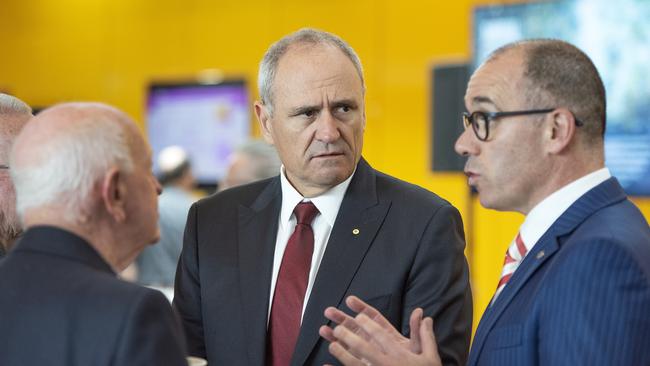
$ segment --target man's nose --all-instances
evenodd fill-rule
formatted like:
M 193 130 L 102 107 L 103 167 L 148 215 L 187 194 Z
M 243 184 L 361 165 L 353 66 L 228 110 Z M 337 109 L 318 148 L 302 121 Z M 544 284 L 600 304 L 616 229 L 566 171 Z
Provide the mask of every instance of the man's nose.
M 456 141 L 454 148 L 457 153 L 462 156 L 475 155 L 478 153 L 478 145 L 474 134 L 472 128 L 466 128 L 461 134 Z
M 340 138 L 340 133 L 338 125 L 339 122 L 335 118 L 330 111 L 325 111 L 321 114 L 317 124 L 316 139 L 323 142 L 330 143 L 335 141 Z

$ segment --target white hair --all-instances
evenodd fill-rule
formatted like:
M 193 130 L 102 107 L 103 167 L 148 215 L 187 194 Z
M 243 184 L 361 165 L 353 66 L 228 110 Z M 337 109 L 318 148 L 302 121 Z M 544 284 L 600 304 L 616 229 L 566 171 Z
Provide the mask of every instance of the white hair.
M 32 111 L 31 107 L 24 102 L 17 98 L 8 94 L 0 93 L 0 115 L 19 114 L 27 114 L 31 115 Z
M 29 153 L 34 157 L 29 164 L 16 164 L 14 153 L 11 158 L 12 164 L 11 172 L 16 192 L 17 211 L 21 218 L 24 217 L 25 211 L 30 208 L 52 205 L 62 206 L 66 209 L 65 216 L 67 220 L 79 220 L 86 215 L 92 207 L 91 191 L 96 182 L 103 178 L 105 173 L 113 166 L 127 173 L 133 171 L 133 161 L 124 125 L 116 121 L 115 114 L 102 113 L 81 118 L 64 131 L 57 131 L 51 139 L 41 145 L 30 147 Z M 79 105 L 80 110 L 88 107 L 85 105 Z
M 273 84 L 276 74 L 278 65 L 281 58 L 288 50 L 290 46 L 296 44 L 329 45 L 337 47 L 353 64 L 360 78 L 363 92 L 365 88 L 362 66 L 359 57 L 351 46 L 338 36 L 328 32 L 309 28 L 303 28 L 296 32 L 288 35 L 284 37 L 269 47 L 260 63 L 258 77 L 258 88 L 262 104 L 264 104 L 269 114 L 273 115 Z

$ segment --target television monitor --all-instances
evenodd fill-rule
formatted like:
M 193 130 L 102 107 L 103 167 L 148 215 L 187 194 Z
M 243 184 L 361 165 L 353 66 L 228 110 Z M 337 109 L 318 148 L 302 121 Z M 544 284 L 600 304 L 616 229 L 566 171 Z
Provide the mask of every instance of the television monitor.
M 473 46 L 474 50 L 473 67 L 479 65 L 489 53 L 508 42 L 529 38 L 554 38 L 568 41 L 586 52 L 598 68 L 605 85 L 607 97 L 607 125 L 605 139 L 605 149 L 606 165 L 619 180 L 629 195 L 650 196 L 650 86 L 650 20 L 650 2 L 646 0 L 565 0 L 544 2 L 476 7 L 474 12 Z
M 176 145 L 185 149 L 190 157 L 194 175 L 201 186 L 215 186 L 225 175 L 229 156 L 235 147 L 249 138 L 251 133 L 251 115 L 248 89 L 244 80 L 235 80 L 212 84 L 186 83 L 153 83 L 149 85 L 146 114 L 148 139 L 152 147 L 154 159 L 154 172 L 159 173 L 156 157 L 164 147 Z

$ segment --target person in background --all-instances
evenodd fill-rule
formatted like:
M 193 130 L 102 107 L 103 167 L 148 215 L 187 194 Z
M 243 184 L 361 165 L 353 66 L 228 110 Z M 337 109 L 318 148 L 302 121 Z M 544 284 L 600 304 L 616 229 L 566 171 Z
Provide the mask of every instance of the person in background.
M 189 354 L 207 358 L 209 365 L 320 365 L 335 362 L 317 331 L 326 322 L 323 312 L 328 305 L 346 309 L 343 300 L 347 294 L 357 293 L 373 302 L 393 325 L 408 335 L 410 312 L 420 306 L 427 316 L 435 317 L 441 356 L 447 364 L 463 364 L 466 359 L 470 340 L 472 307 L 462 223 L 458 210 L 434 193 L 384 174 L 372 168 L 361 155 L 366 122 L 363 74 L 358 56 L 346 42 L 332 34 L 311 29 L 304 29 L 283 38 L 269 48 L 260 65 L 259 82 L 261 101 L 254 103 L 264 139 L 275 146 L 283 164 L 279 176 L 222 191 L 193 205 L 190 210 L 175 285 L 174 305 L 181 316 L 188 339 Z
M 0 342 L 0 366 L 42 365 L 59 366 L 146 365 L 187 366 L 182 332 L 168 302 L 160 292 L 120 280 L 115 275 L 127 266 L 145 246 L 158 240 L 157 197 L 161 188 L 153 174 L 150 149 L 132 120 L 122 112 L 106 105 L 94 103 L 67 103 L 48 108 L 29 121 L 15 141 L 10 158 L 11 174 L 16 190 L 16 207 L 26 231 L 0 264 L 0 321 L 3 336 Z
M 269 178 L 277 175 L 280 169 L 281 163 L 276 150 L 273 146 L 261 140 L 249 140 L 236 148 L 229 158 L 229 164 L 226 175 L 219 187 L 219 191 L 260 180 Z
M 639 210 L 628 198 L 617 180 L 604 165 L 605 90 L 597 69 L 587 55 L 572 45 L 559 40 L 529 40 L 509 44 L 495 51 L 470 78 L 465 97 L 464 131 L 456 142 L 456 151 L 467 158 L 465 169 L 470 184 L 478 191 L 481 204 L 488 209 L 519 212 L 527 217 L 506 253 L 502 274 L 495 293 L 478 326 L 470 354 L 468 365 L 650 365 L 650 228 Z M 344 365 L 440 365 L 430 320 L 423 320 L 421 309 L 410 315 L 414 325 L 410 339 L 403 337 L 373 308 L 356 297 L 349 297 L 348 304 L 358 315 L 353 318 L 333 308 L 326 309 L 326 316 L 339 326 L 321 328 L 321 334 L 331 342 L 330 350 Z
M 163 191 L 159 198 L 158 209 L 159 213 L 160 239 L 156 244 L 146 247 L 136 260 L 137 268 L 137 282 L 141 284 L 159 287 L 173 287 L 175 272 L 181 251 L 183 234 L 188 211 L 196 199 L 192 191 L 195 187 L 195 180 L 192 172 L 190 160 L 185 150 L 178 146 L 168 146 L 158 154 L 157 160 L 159 169 L 159 180 L 163 187 Z
M 17 98 L 7 94 L 0 93 L 0 258 L 5 255 L 21 232 L 21 225 L 15 210 L 15 194 L 10 175 L 10 171 L 9 156 L 12 143 L 24 125 L 32 116 L 32 110 L 28 105 Z

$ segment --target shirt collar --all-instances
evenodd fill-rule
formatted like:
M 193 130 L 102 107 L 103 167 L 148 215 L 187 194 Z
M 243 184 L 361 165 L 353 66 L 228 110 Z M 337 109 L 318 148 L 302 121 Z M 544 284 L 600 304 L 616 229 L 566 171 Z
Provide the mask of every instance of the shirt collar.
M 520 229 L 520 234 L 528 252 L 542 236 L 563 213 L 576 201 L 587 192 L 612 176 L 610 172 L 607 168 L 603 168 L 586 175 L 570 183 L 556 191 L 547 197 L 538 204 L 530 211 Z
M 309 198 L 303 197 L 291 184 L 286 177 L 284 167 L 282 164 L 280 174 L 282 194 L 282 204 L 280 216 L 280 224 L 284 227 L 290 220 L 296 205 L 303 201 L 311 201 L 316 207 L 327 223 L 332 227 L 333 226 L 346 191 L 357 169 L 344 181 L 318 196 Z

